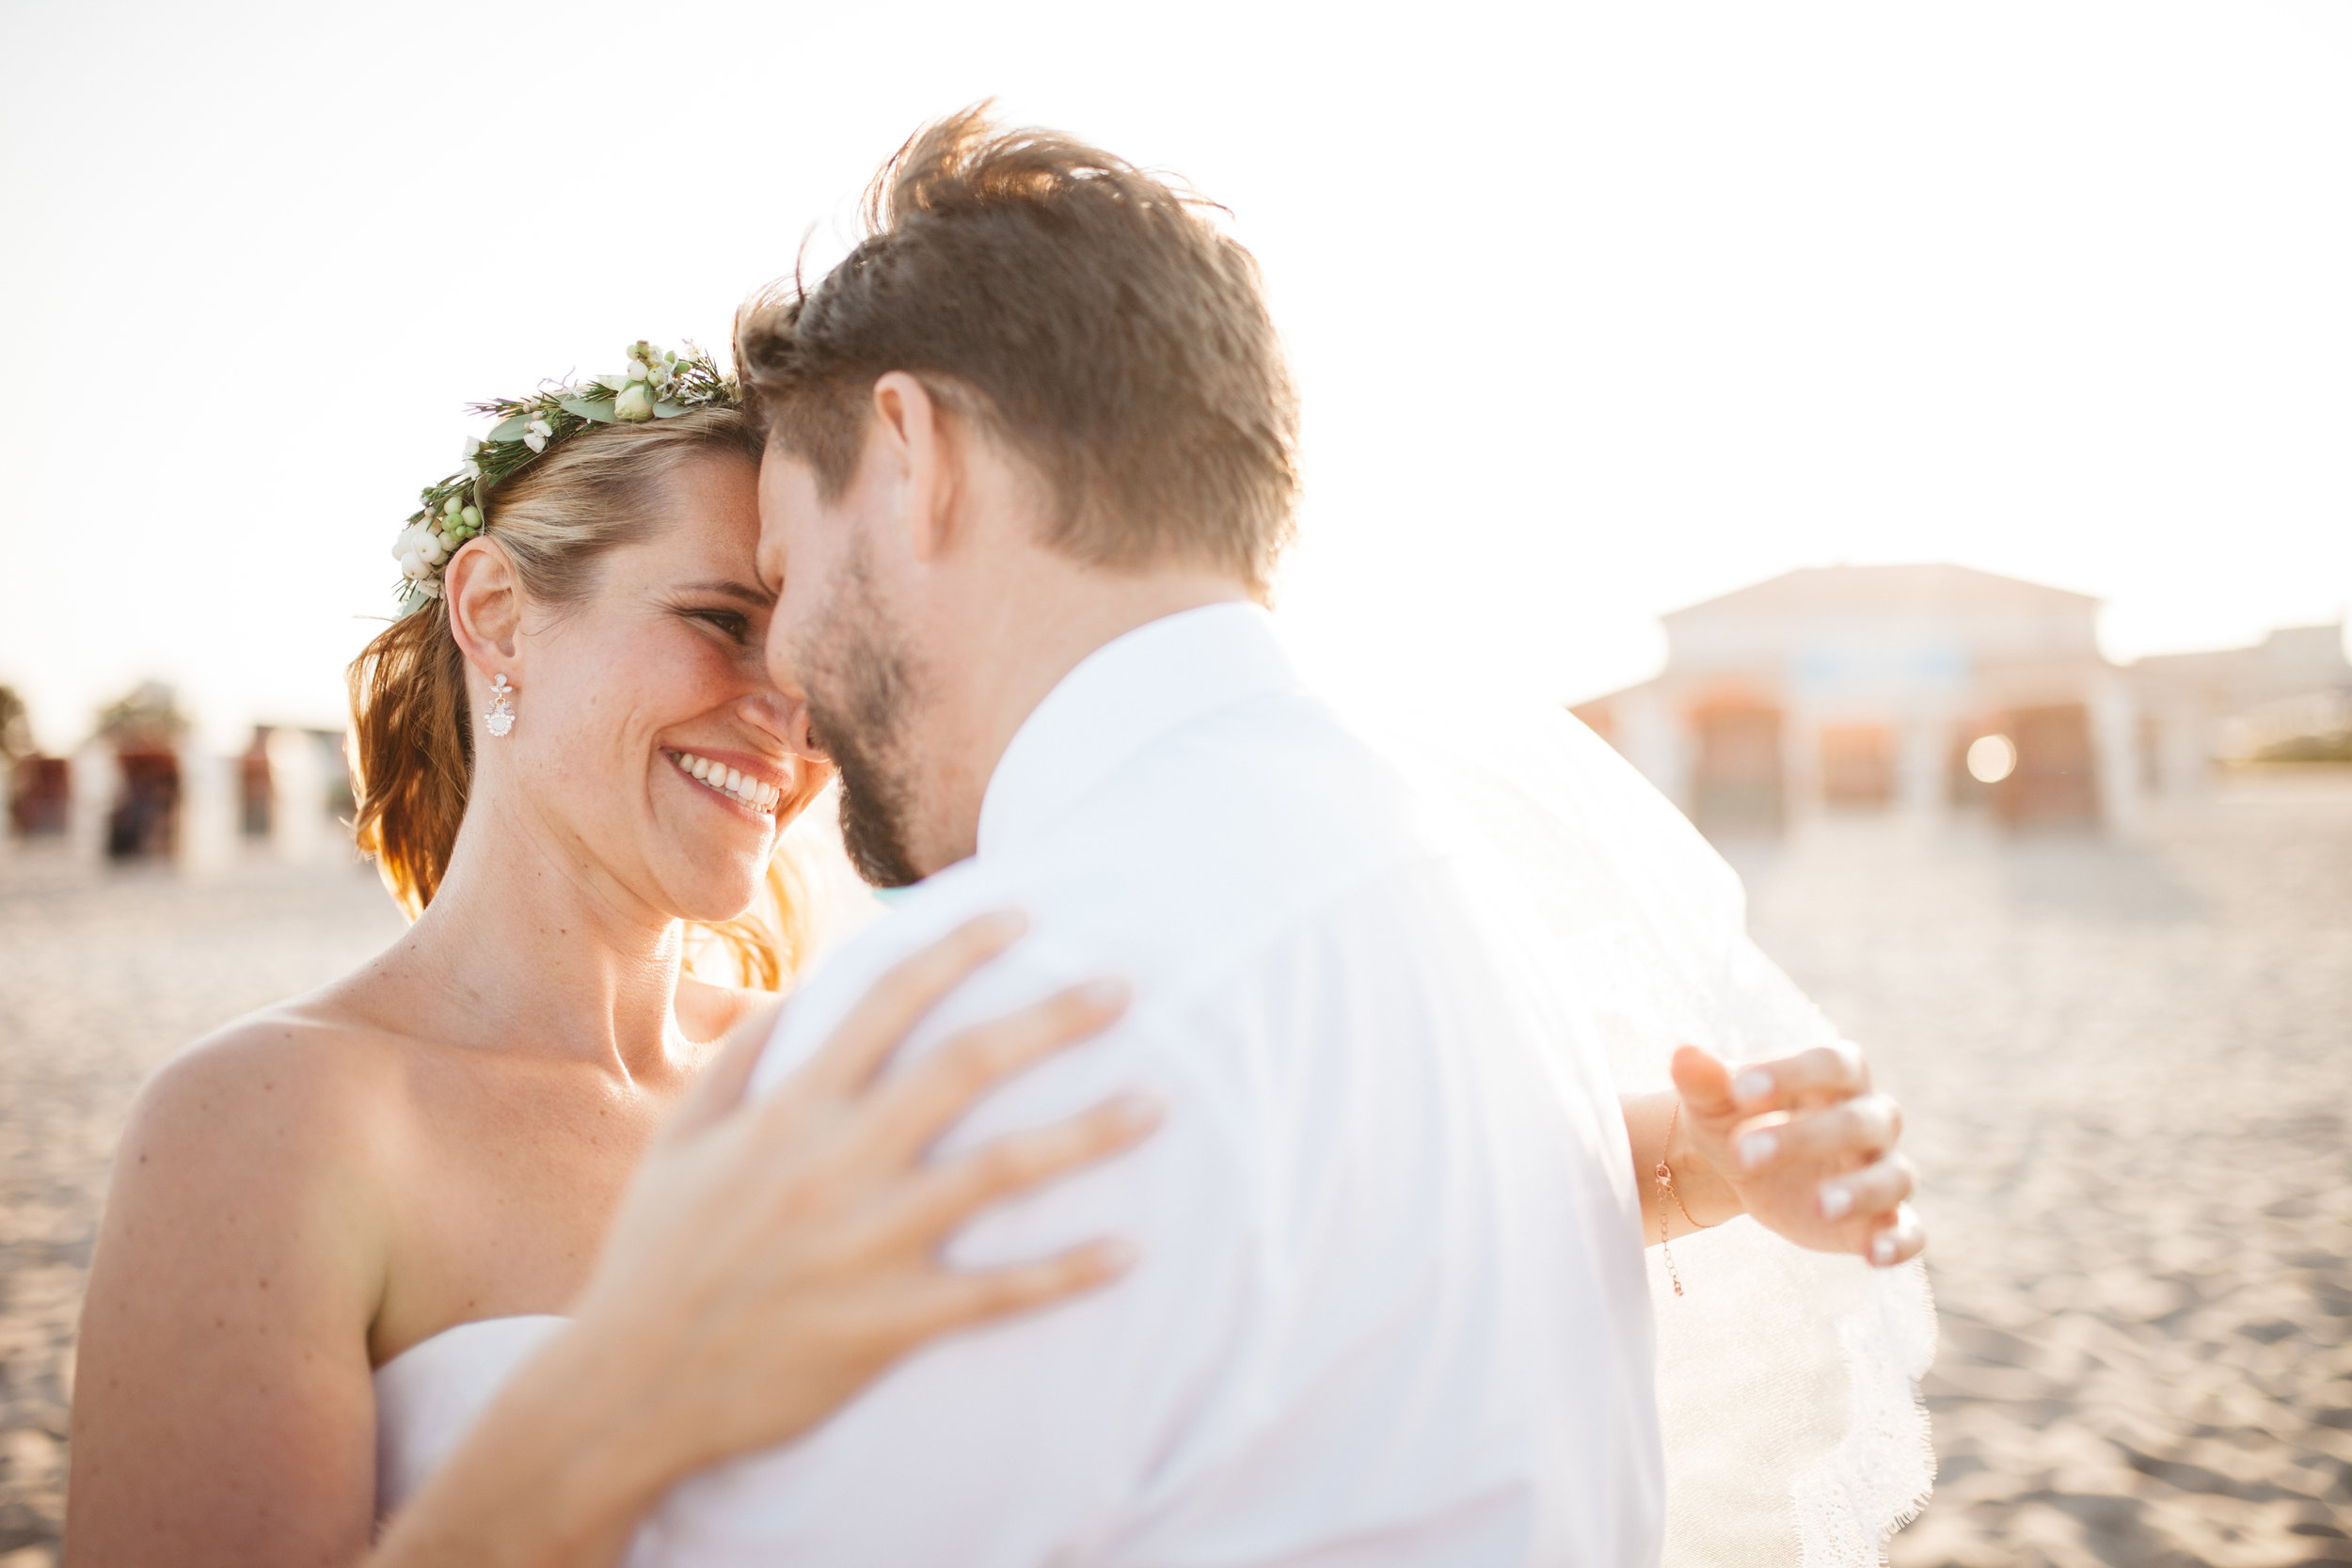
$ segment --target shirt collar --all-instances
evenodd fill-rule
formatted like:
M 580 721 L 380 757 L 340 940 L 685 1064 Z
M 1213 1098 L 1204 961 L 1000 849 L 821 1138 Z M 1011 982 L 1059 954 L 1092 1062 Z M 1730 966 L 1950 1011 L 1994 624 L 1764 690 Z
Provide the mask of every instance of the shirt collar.
M 1270 614 L 1253 603 L 1219 603 L 1169 615 L 1129 631 L 1091 653 L 1060 680 L 1020 726 L 997 764 L 983 798 L 977 832 L 977 850 L 983 857 L 1019 849 L 1042 835 L 1137 751 L 1189 720 L 1253 697 L 1297 690 L 1301 683 L 1279 642 Z

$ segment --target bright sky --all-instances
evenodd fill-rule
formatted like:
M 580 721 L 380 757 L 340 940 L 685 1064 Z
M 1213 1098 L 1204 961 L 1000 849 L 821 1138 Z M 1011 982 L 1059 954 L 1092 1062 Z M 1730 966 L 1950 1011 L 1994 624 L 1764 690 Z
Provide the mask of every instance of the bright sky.
M 1310 508 L 1285 610 L 1311 627 L 1499 661 L 1564 698 L 1643 678 L 1661 657 L 1655 614 L 1803 563 L 1943 558 L 2103 594 L 2112 655 L 2224 643 L 2340 613 L 2352 586 L 2352 10 L 2339 1 L 1896 6 L 1679 0 L 1672 6 L 893 5 L 205 6 L 0 1 L 0 282 L 10 407 L 0 432 L 0 678 L 27 694 L 44 744 L 73 745 L 96 705 L 151 673 L 175 681 L 222 745 L 253 720 L 341 722 L 340 670 L 390 603 L 390 543 L 421 487 L 453 467 L 465 401 L 610 368 L 635 337 L 723 346 L 733 306 L 819 225 L 818 254 L 837 253 L 863 180 L 919 120 L 993 93 L 1012 117 L 1074 131 L 1219 198 L 1265 267 L 1307 394 Z

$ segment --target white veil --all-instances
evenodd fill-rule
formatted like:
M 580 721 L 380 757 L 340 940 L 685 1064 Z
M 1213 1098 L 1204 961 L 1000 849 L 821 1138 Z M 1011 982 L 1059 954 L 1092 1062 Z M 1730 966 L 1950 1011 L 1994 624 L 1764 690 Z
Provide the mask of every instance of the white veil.
M 1584 1018 L 1605 1044 L 1621 1091 L 1664 1088 L 1672 1050 L 1688 1041 L 1734 1061 L 1772 1058 L 1838 1038 L 1837 1031 L 1746 935 L 1744 892 L 1735 872 L 1661 794 L 1579 721 L 1552 704 L 1486 700 L 1457 686 L 1422 698 L 1320 665 L 1294 636 L 1292 644 L 1352 721 L 1415 778 L 1532 940 L 1526 943 L 1555 1003 Z M 1875 1271 L 1857 1259 L 1805 1252 L 1743 1219 L 1672 1243 L 1685 1293 L 1674 1294 L 1655 1248 L 1649 1253 L 1668 1488 L 1667 1568 L 1733 1563 L 1765 1568 L 1870 1568 L 1882 1561 L 1884 1539 L 1924 1506 L 1935 1468 L 1917 1384 L 1933 1354 L 1935 1325 L 1923 1266 Z

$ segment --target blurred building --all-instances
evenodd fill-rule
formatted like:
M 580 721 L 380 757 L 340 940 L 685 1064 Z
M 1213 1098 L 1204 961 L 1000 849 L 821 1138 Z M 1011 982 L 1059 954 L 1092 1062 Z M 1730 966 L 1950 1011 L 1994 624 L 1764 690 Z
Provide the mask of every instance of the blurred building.
M 2151 743 L 2151 764 L 2160 774 L 2203 768 L 2209 756 L 2233 761 L 2352 760 L 2352 665 L 2345 660 L 2342 623 L 2275 629 L 2263 642 L 2248 648 L 2146 657 L 2131 668 Z
M 161 683 L 149 681 L 102 712 L 96 732 L 83 750 L 81 772 L 89 784 L 105 783 L 103 800 L 96 790 L 85 790 L 91 815 L 103 811 L 103 851 L 109 860 L 170 859 L 185 847 L 197 851 L 198 842 L 182 834 L 183 796 L 192 784 L 200 790 L 203 781 L 191 777 L 203 769 L 183 765 L 190 725 L 180 711 L 172 689 Z
M 149 682 L 102 712 L 92 736 L 69 758 L 29 752 L 0 760 L 0 848 L 56 840 L 69 857 L 82 862 L 164 862 L 189 869 L 207 869 L 244 853 L 261 853 L 295 861 L 349 857 L 353 792 L 341 733 L 295 727 L 259 726 L 242 756 L 216 756 L 198 746 L 169 688 Z
M 1664 616 L 1669 658 L 1659 677 L 1575 709 L 1710 833 L 1776 832 L 1793 817 L 1822 811 L 1901 811 L 1924 817 L 1980 807 L 2013 825 L 2127 825 L 2144 799 L 2199 792 L 2244 715 L 2315 693 L 2352 693 L 2340 626 L 2283 630 L 2257 648 L 2111 664 L 2097 645 L 2095 597 L 1953 565 L 1921 564 L 1815 568 L 1796 571 Z
M 260 725 L 237 765 L 239 787 L 236 813 L 239 829 L 247 840 L 269 845 L 280 858 L 301 861 L 351 854 L 352 843 L 348 826 L 357 811 L 343 735 L 336 731 L 290 726 Z

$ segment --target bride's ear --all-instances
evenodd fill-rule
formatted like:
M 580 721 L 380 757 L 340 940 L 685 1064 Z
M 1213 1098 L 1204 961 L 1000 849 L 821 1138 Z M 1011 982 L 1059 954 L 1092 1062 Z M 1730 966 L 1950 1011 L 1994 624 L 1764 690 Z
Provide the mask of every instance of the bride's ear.
M 522 610 L 520 585 L 509 557 L 491 541 L 469 541 L 451 561 L 443 577 L 453 635 L 469 662 L 480 671 L 505 664 L 516 657 Z

